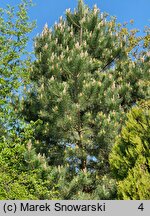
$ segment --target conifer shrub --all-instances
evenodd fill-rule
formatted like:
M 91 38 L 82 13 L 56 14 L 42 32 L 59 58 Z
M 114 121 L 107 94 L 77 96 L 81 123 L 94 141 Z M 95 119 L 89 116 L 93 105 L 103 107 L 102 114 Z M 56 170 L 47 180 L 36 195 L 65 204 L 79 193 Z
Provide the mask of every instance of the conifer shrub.
M 148 101 L 143 101 L 134 106 L 127 115 L 127 119 L 125 124 L 122 129 L 121 134 L 117 137 L 116 142 L 114 146 L 110 155 L 110 163 L 113 176 L 117 179 L 118 183 L 118 199 L 150 199 L 150 187 L 149 183 L 150 177 L 150 108 L 150 100 L 146 100 Z

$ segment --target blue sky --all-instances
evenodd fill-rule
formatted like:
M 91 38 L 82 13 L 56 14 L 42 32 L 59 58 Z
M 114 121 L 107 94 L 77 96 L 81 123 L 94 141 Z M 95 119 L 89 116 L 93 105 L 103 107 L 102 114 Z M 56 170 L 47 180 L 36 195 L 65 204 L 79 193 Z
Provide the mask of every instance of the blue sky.
M 137 28 L 141 31 L 141 35 L 142 33 L 145 25 L 150 26 L 150 0 L 96 0 L 84 0 L 85 3 L 91 7 L 95 4 L 99 7 L 102 12 L 106 12 L 113 16 L 116 16 L 118 21 L 119 22 L 123 23 L 124 22 L 129 22 L 132 18 L 135 21 L 133 27 Z M 70 8 L 73 10 L 77 5 L 77 0 L 33 0 L 33 1 L 36 5 L 31 9 L 30 10 L 29 15 L 32 20 L 36 20 L 37 22 L 37 26 L 34 30 L 30 36 L 31 39 L 36 36 L 37 33 L 41 33 L 42 30 L 45 23 L 49 23 L 48 24 L 50 28 L 58 18 L 62 15 L 64 15 L 66 8 Z M 0 7 L 5 7 L 6 5 L 7 4 L 14 5 L 18 4 L 21 0 L 0 0 Z M 30 40 L 30 48 L 32 43 Z

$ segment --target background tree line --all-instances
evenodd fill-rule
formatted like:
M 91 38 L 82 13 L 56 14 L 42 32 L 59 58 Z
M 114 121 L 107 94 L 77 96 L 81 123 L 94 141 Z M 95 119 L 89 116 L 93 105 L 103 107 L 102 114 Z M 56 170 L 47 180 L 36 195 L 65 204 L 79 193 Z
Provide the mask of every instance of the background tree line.
M 6 10 L 1 9 L 0 28 L 0 138 L 0 199 L 150 199 L 150 188 L 149 184 L 150 174 L 150 126 L 149 111 L 150 103 L 149 99 L 150 45 L 150 39 L 149 28 L 145 29 L 145 35 L 141 37 L 136 36 L 137 29 L 128 30 L 127 26 L 118 24 L 115 17 L 110 17 L 104 13 L 100 13 L 99 9 L 95 6 L 91 9 L 79 0 L 77 8 L 72 12 L 66 9 L 66 18 L 61 18 L 50 30 L 46 24 L 42 32 L 34 40 L 34 49 L 35 61 L 31 60 L 31 55 L 25 50 L 28 42 L 28 34 L 34 27 L 34 23 L 31 23 L 28 17 L 28 9 L 32 4 L 27 1 L 22 1 L 17 9 L 9 6 Z

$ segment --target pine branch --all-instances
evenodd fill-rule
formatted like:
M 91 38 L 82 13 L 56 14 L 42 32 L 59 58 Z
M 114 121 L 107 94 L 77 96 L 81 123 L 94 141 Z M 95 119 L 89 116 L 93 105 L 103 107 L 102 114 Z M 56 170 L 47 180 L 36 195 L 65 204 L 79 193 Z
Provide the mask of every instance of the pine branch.
M 112 59 L 108 62 L 107 63 L 102 69 L 100 72 L 102 72 L 109 66 L 116 60 L 120 57 L 120 53 L 118 54 Z
M 71 17 L 71 16 L 68 15 L 70 14 L 67 14 L 74 25 L 80 29 L 81 27 L 76 23 L 75 22 Z

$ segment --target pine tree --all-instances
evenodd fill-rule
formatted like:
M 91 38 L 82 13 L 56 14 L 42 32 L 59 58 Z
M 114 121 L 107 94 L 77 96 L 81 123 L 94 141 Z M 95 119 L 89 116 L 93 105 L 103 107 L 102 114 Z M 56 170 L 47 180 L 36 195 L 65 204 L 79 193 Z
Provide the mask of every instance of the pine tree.
M 36 59 L 30 73 L 30 77 L 32 85 L 29 94 L 25 96 L 25 102 L 23 102 L 23 113 L 27 121 L 41 119 L 44 124 L 36 131 L 36 148 L 37 152 L 45 153 L 50 165 L 59 166 L 63 165 L 66 174 L 64 181 L 72 182 L 72 185 L 77 185 L 74 183 L 79 181 L 81 175 L 82 187 L 79 189 L 81 193 L 90 194 L 95 194 L 98 185 L 107 177 L 109 169 L 108 156 L 114 141 L 116 135 L 124 118 L 124 113 L 140 98 L 145 98 L 146 87 L 144 91 L 136 81 L 143 79 L 141 70 L 136 71 L 136 64 L 131 57 L 131 52 L 141 39 L 135 36 L 136 30 L 128 32 L 128 29 L 116 23 L 116 18 L 111 17 L 107 21 L 107 14 L 101 13 L 96 5 L 91 9 L 84 5 L 83 1 L 79 0 L 77 9 L 72 13 L 70 9 L 66 10 L 66 19 L 60 17 L 59 22 L 55 24 L 53 28 L 49 29 L 47 23 L 42 33 L 35 38 L 35 51 Z M 78 191 L 70 192 L 69 198 L 77 197 Z M 84 177 L 90 180 L 88 186 L 83 181 Z M 108 196 L 104 196 L 103 199 Z
M 125 125 L 122 129 L 121 135 L 118 137 L 110 155 L 110 162 L 112 170 L 113 175 L 118 181 L 118 199 L 149 199 L 150 197 L 149 193 L 150 189 L 149 183 L 150 175 L 150 152 L 149 148 L 150 142 L 150 100 L 141 102 L 138 106 L 133 107 L 127 115 L 128 119 Z

